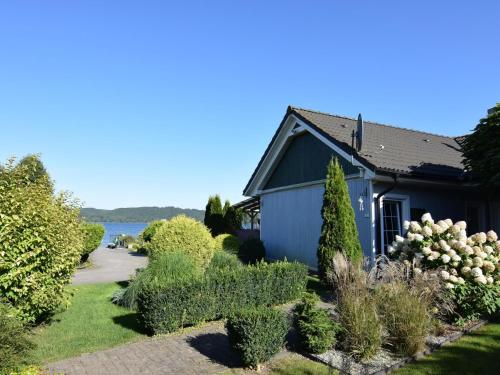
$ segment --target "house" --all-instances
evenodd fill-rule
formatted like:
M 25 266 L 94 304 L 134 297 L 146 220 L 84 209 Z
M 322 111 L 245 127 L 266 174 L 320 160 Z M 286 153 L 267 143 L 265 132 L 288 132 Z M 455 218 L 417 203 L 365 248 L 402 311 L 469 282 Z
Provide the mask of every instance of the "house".
M 256 210 L 256 204 L 260 206 L 260 236 L 266 247 L 267 255 L 275 259 L 295 259 L 306 263 L 312 268 L 316 268 L 316 252 L 322 224 L 321 211 L 327 162 L 333 157 L 337 157 L 344 171 L 364 255 L 372 259 L 379 254 L 384 254 L 396 235 L 402 233 L 402 225 L 404 220 L 419 220 L 423 213 L 430 212 L 437 219 L 467 220 L 469 233 L 492 228 L 500 229 L 500 200 L 487 203 L 464 169 L 460 147 L 461 137 L 455 138 L 361 120 L 361 114 L 357 119 L 294 107 L 289 107 L 282 121 L 244 190 L 244 195 L 251 198 L 244 203 Z

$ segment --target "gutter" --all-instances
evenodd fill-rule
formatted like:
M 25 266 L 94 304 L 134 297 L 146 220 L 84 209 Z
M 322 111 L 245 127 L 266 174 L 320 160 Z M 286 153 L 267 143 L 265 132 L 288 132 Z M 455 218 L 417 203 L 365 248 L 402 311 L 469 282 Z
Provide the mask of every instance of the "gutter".
M 392 176 L 393 180 L 392 185 L 387 188 L 377 195 L 375 199 L 376 215 L 376 239 L 377 249 L 378 253 L 382 254 L 382 250 L 383 246 L 381 234 L 381 221 L 380 200 L 382 197 L 394 189 L 398 184 L 398 180 L 399 174 L 393 174 Z

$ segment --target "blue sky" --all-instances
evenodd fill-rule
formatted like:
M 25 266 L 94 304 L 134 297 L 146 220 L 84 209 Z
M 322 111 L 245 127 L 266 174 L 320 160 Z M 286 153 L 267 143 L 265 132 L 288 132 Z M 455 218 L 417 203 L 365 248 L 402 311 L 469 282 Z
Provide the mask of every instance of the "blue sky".
M 40 152 L 58 188 L 72 191 L 89 206 L 104 208 L 151 205 L 203 208 L 208 194 L 217 193 L 236 202 L 289 104 L 351 116 L 361 113 L 365 119 L 449 135 L 459 135 L 468 132 L 495 102 L 500 101 L 499 1 L 227 1 L 117 1 L 3 1 L 0 6 L 0 159 Z

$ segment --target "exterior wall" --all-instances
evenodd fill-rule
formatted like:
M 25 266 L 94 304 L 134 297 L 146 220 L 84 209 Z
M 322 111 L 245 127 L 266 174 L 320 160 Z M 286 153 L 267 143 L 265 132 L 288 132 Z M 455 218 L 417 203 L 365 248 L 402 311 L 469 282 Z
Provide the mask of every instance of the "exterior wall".
M 453 220 L 465 220 L 466 208 L 466 202 L 471 201 L 480 201 L 481 197 L 474 193 L 467 191 L 443 188 L 438 188 L 426 186 L 419 186 L 403 185 L 399 184 L 389 194 L 397 194 L 409 196 L 409 200 L 410 208 L 419 208 L 424 209 L 432 214 L 433 218 L 437 220 L 449 218 Z M 376 195 L 391 185 L 386 183 L 374 182 L 373 187 L 373 191 Z
M 278 161 L 266 184 L 264 189 L 269 189 L 325 179 L 327 166 L 332 157 L 337 157 L 343 169 L 345 175 L 359 174 L 359 169 L 344 158 L 339 155 L 324 143 L 313 135 L 307 132 L 293 138 L 286 148 L 286 150 Z
M 317 269 L 317 262 L 316 253 L 322 225 L 321 211 L 323 200 L 324 184 L 310 186 L 261 194 L 261 239 L 264 243 L 268 257 L 272 259 L 281 259 L 285 257 L 289 260 L 295 260 L 305 263 L 313 269 Z M 365 256 L 370 256 L 372 252 L 371 219 L 371 213 L 369 199 L 370 181 L 359 178 L 347 180 L 361 243 Z M 358 199 L 362 194 L 366 194 L 364 201 L 364 211 L 360 211 Z

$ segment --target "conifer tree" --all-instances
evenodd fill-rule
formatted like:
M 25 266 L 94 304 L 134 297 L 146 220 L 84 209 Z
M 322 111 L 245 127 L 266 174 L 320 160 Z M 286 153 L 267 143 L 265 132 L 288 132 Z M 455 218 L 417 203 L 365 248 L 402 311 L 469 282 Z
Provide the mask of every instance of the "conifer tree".
M 352 207 L 348 190 L 343 171 L 337 159 L 333 159 L 328 163 L 327 174 L 323 199 L 323 205 L 321 213 L 323 221 L 319 246 L 317 252 L 319 274 L 321 279 L 325 282 L 328 275 L 333 267 L 333 257 L 338 252 L 344 252 L 348 258 L 353 261 L 360 261 L 362 258 L 362 252 L 355 220 L 354 211 Z

